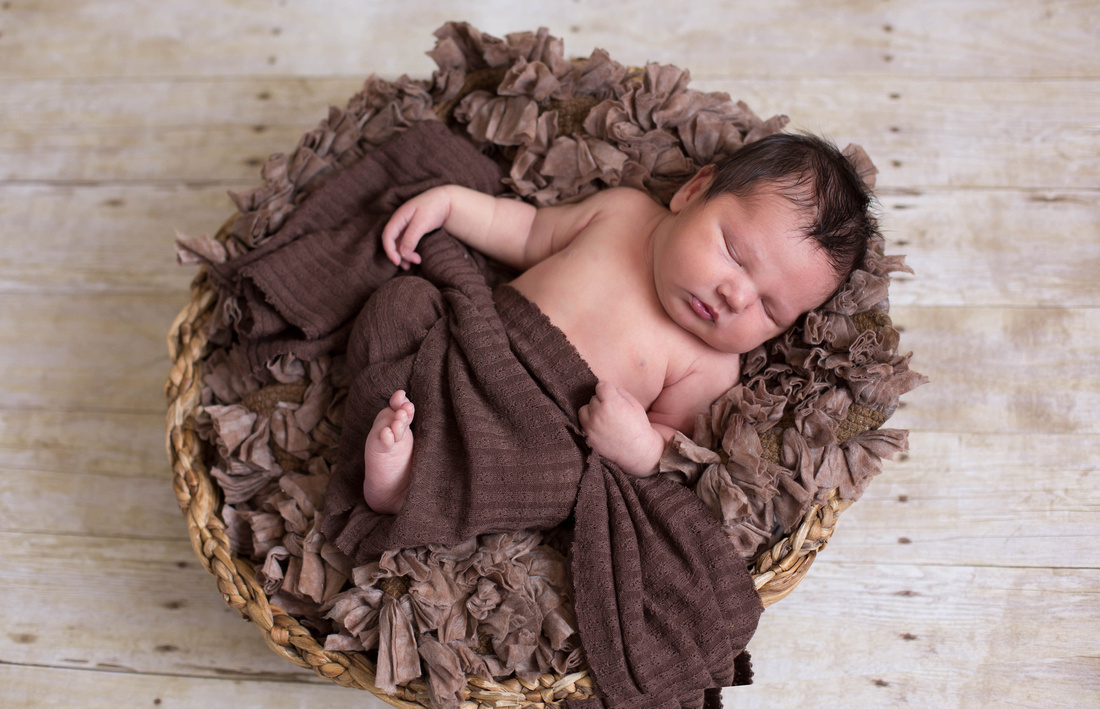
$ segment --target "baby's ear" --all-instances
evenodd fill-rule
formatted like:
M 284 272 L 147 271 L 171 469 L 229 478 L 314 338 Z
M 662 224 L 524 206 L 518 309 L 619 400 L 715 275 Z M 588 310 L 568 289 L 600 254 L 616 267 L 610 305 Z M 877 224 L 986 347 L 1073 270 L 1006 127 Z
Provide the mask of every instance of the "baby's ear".
M 695 175 L 680 187 L 671 200 L 669 207 L 671 212 L 678 213 L 689 203 L 706 192 L 714 178 L 715 164 L 710 164 L 700 169 Z

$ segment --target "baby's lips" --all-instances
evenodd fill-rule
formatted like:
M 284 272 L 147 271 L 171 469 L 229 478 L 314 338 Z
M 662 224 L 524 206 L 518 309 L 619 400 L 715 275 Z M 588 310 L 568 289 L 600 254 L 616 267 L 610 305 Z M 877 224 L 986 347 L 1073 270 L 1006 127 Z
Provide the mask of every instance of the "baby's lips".
M 690 303 L 692 309 L 699 317 L 710 322 L 716 322 L 716 314 L 712 308 L 694 296 L 692 296 Z

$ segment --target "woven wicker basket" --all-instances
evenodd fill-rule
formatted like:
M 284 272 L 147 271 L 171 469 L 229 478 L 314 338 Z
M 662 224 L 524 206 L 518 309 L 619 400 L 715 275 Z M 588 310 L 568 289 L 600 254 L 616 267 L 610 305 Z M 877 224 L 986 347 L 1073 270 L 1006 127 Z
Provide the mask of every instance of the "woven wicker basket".
M 203 462 L 206 443 L 195 433 L 194 418 L 200 402 L 206 341 L 204 330 L 217 296 L 203 273 L 193 283 L 191 300 L 175 319 L 168 337 L 169 354 L 174 362 L 167 383 L 167 441 L 177 500 L 186 519 L 193 548 L 204 567 L 213 575 L 226 603 L 256 624 L 268 645 L 281 656 L 341 685 L 370 690 L 392 705 L 412 709 L 431 709 L 426 687 L 414 681 L 397 696 L 381 694 L 374 685 L 374 666 L 363 653 L 328 652 L 297 620 L 271 604 L 256 579 L 252 563 L 232 553 L 221 514 L 220 494 Z M 832 534 L 839 515 L 852 503 L 838 498 L 834 490 L 826 504 L 812 506 L 796 530 L 762 554 L 750 568 L 765 607 L 782 599 L 794 590 Z M 469 708 L 546 707 L 570 699 L 581 699 L 594 695 L 587 671 L 564 676 L 544 675 L 536 685 L 528 686 L 515 679 L 499 683 L 472 676 L 469 681 Z
M 232 553 L 222 512 L 221 493 L 205 462 L 208 443 L 196 433 L 195 419 L 201 404 L 205 359 L 208 355 L 207 326 L 218 297 L 204 270 L 193 281 L 190 301 L 177 317 L 167 339 L 173 364 L 167 383 L 167 446 L 173 471 L 173 483 L 180 508 L 186 518 L 193 547 L 203 566 L 213 575 L 226 603 L 256 624 L 268 645 L 279 655 L 338 684 L 370 691 L 393 706 L 420 709 L 432 707 L 426 684 L 419 680 L 400 686 L 396 696 L 383 693 L 375 687 L 375 666 L 365 652 L 328 652 L 299 621 L 271 603 L 257 580 L 253 563 Z M 823 505 L 812 505 L 797 528 L 758 556 L 750 566 L 755 585 L 766 607 L 791 594 L 832 535 L 839 515 L 851 504 L 832 491 Z M 469 676 L 463 709 L 496 709 L 502 707 L 553 707 L 566 700 L 594 697 L 594 687 L 587 670 L 563 676 L 545 674 L 535 683 L 514 678 L 499 682 Z M 862 421 L 857 410 L 841 428 L 842 438 L 882 425 L 886 417 L 864 408 Z M 880 310 L 870 319 L 865 318 L 860 329 L 887 327 L 890 319 Z M 468 77 L 466 91 L 500 79 L 498 74 Z M 446 120 L 455 104 L 454 100 L 436 106 L 437 115 Z M 232 218 L 215 237 L 225 240 Z M 777 447 L 778 438 L 763 441 L 766 449 Z M 573 121 L 576 126 L 583 120 L 583 112 Z
M 256 624 L 268 645 L 279 655 L 341 685 L 369 690 L 396 707 L 431 709 L 426 686 L 418 682 L 409 683 L 397 696 L 380 693 L 374 682 L 374 665 L 363 653 L 326 652 L 316 638 L 294 618 L 271 604 L 255 577 L 254 564 L 233 554 L 222 517 L 220 493 L 203 461 L 206 443 L 196 434 L 194 422 L 200 401 L 206 345 L 205 326 L 216 301 L 216 294 L 203 272 L 194 280 L 190 301 L 173 322 L 167 341 L 173 363 L 167 383 L 167 445 L 173 471 L 173 484 L 179 506 L 187 521 L 192 546 L 204 567 L 213 575 L 226 603 Z M 796 529 L 758 557 L 750 569 L 765 607 L 789 595 L 803 578 L 816 556 L 829 541 L 841 513 L 851 505 L 832 492 L 826 504 L 812 506 Z M 566 700 L 587 698 L 595 694 L 587 671 L 564 676 L 544 675 L 537 684 L 529 685 L 514 679 L 499 683 L 476 677 L 469 678 L 469 709 L 497 709 L 501 707 L 547 707 Z

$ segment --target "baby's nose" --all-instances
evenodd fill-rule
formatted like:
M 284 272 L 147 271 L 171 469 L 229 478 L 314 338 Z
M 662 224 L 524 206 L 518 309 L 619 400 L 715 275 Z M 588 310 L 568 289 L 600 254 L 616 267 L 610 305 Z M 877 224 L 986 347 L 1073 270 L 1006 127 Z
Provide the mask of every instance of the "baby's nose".
M 719 293 L 723 297 L 730 308 L 735 314 L 739 314 L 748 306 L 752 299 L 752 295 L 747 285 L 739 281 L 728 281 L 719 287 Z

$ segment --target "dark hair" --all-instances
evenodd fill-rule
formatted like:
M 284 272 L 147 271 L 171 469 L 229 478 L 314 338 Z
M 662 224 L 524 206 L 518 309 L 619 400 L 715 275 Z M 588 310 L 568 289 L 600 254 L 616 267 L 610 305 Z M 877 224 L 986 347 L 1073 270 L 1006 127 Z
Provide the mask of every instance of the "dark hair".
M 775 187 L 785 197 L 809 213 L 804 236 L 814 239 L 824 252 L 843 282 L 862 262 L 868 243 L 878 232 L 877 221 L 872 212 L 873 198 L 853 163 L 831 143 L 816 136 L 804 134 L 775 134 L 746 145 L 717 163 L 713 179 L 704 196 L 706 200 L 726 193 L 749 199 L 765 187 Z

